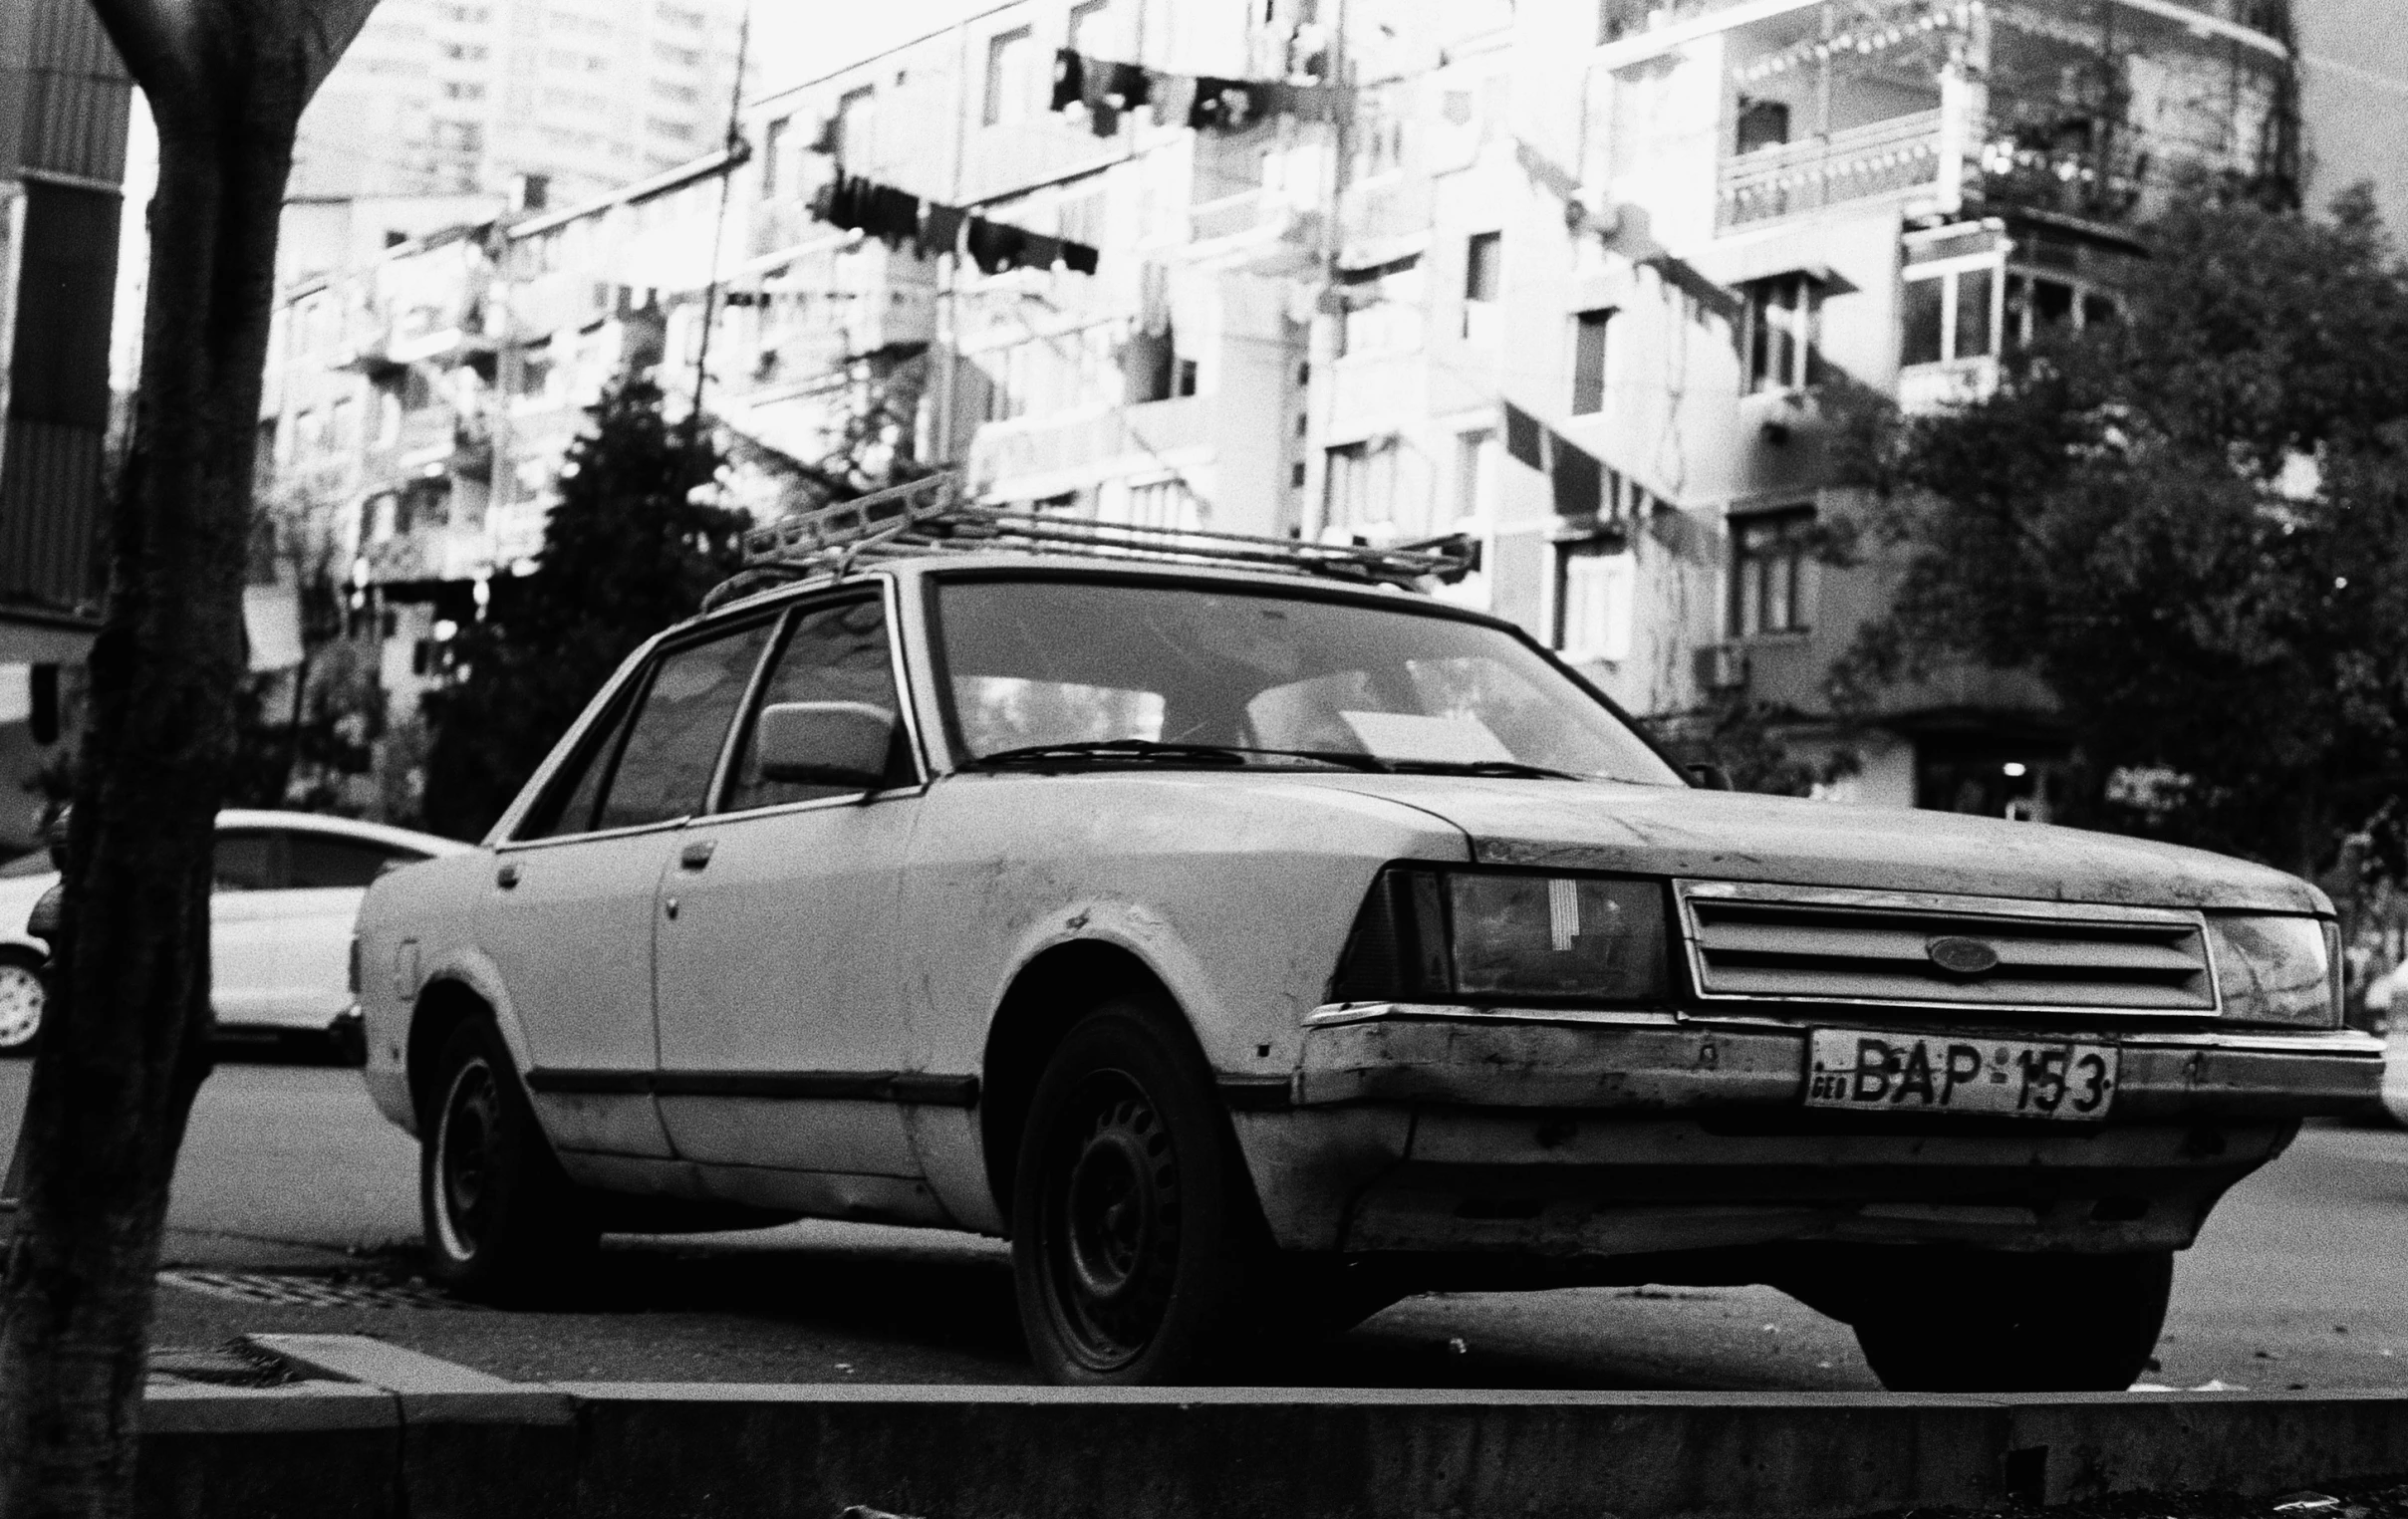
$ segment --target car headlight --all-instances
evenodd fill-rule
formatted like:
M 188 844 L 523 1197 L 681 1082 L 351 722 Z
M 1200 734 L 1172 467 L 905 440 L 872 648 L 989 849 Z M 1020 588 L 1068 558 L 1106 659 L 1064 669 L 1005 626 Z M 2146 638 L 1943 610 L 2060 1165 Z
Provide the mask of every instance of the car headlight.
M 1597 876 L 1394 867 L 1382 873 L 1366 899 L 1331 987 L 1332 1001 L 1441 999 L 1622 1003 L 1663 999 L 1670 994 L 1665 886 L 1661 881 Z
M 2289 915 L 2209 916 L 2207 920 L 2215 966 L 2223 997 L 2225 1019 L 2234 1022 L 2307 1028 L 2334 1028 L 2340 1024 L 2340 1000 L 2337 984 L 2337 930 L 2331 922 L 2317 917 Z

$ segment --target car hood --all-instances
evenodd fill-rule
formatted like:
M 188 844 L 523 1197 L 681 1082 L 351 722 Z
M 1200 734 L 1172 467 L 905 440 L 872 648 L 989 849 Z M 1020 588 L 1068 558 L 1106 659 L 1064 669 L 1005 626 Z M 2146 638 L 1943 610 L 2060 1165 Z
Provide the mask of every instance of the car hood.
M 2303 912 L 2332 910 L 2321 890 L 2289 874 L 2202 851 L 2074 829 L 1954 814 L 1670 787 L 1477 778 L 1361 775 L 1332 779 L 1331 783 L 1424 810 L 1462 828 L 1478 863 L 1628 872 L 1704 879 L 2122 904 Z

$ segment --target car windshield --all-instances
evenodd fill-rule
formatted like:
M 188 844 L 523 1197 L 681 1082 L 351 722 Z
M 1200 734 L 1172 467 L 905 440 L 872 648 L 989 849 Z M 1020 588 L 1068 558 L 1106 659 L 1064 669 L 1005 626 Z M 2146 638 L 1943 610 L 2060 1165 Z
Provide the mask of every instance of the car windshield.
M 1265 590 L 1060 578 L 937 581 L 936 624 L 954 728 L 969 760 L 1334 765 L 1355 769 L 1571 777 L 1678 786 L 1682 777 L 1608 708 L 1526 644 L 1495 627 L 1421 608 L 1400 598 L 1395 607 Z

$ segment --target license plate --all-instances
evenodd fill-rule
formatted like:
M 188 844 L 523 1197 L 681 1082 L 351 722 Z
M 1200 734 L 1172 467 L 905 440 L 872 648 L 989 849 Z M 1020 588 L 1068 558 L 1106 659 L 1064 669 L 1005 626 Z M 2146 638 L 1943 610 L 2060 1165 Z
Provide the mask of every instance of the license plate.
M 1909 1113 L 1947 1112 L 2094 1122 L 2107 1115 L 2116 1086 L 2118 1052 L 2114 1046 L 1850 1030 L 1813 1030 L 1805 1102 L 1810 1107 Z

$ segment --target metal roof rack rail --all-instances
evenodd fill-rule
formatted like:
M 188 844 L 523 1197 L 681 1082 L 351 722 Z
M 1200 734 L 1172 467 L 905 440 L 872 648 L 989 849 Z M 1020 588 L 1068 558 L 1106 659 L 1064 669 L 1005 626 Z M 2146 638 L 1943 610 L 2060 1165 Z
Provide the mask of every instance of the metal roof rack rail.
M 958 472 L 947 471 L 840 503 L 797 512 L 748 533 L 744 540 L 745 568 L 703 599 L 704 612 L 800 578 L 840 578 L 861 561 L 936 554 L 1000 550 L 1264 570 L 1410 588 L 1429 579 L 1453 584 L 1477 567 L 1477 545 L 1463 534 L 1392 547 L 1339 544 L 1108 521 L 982 505 L 964 499 Z

